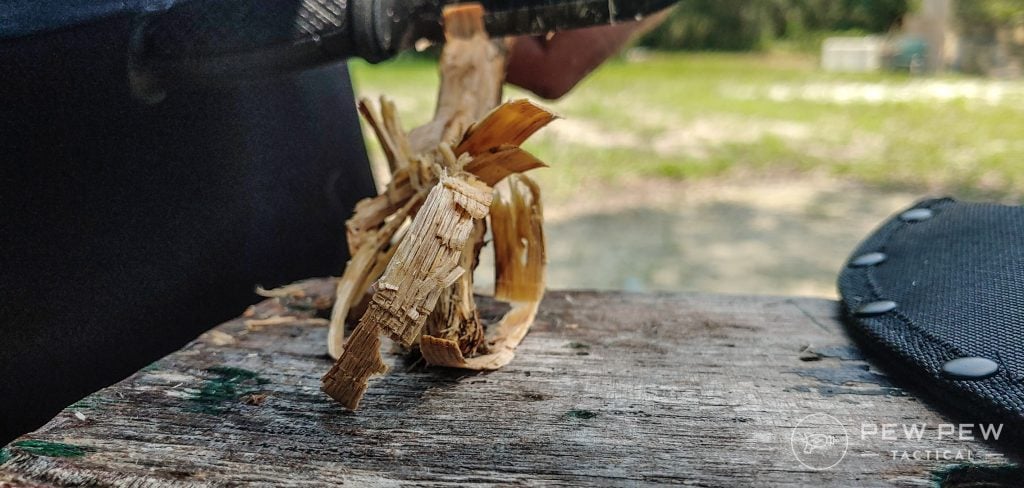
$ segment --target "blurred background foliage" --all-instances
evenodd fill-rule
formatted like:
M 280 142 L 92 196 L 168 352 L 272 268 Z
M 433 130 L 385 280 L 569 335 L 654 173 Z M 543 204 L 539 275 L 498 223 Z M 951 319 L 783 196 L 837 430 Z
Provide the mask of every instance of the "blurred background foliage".
M 667 21 L 644 37 L 639 44 L 651 48 L 671 50 L 710 50 L 743 51 L 767 49 L 774 40 L 816 37 L 814 33 L 835 32 L 881 33 L 899 25 L 902 18 L 914 5 L 914 0 L 681 0 Z M 1010 0 L 1002 0 L 1008 3 L 1020 3 Z
M 899 26 L 903 17 L 916 7 L 916 0 L 681 0 L 667 21 L 640 40 L 639 44 L 645 47 L 668 50 L 713 50 L 736 51 L 765 50 L 778 40 L 819 40 L 829 34 L 837 32 L 854 33 L 883 33 Z M 1024 22 L 1024 0 L 954 0 L 954 11 L 964 34 L 972 36 L 992 36 L 999 28 Z
M 985 29 L 994 30 L 999 27 L 1024 21 L 1024 0 L 959 0 L 954 3 L 956 15 L 964 26 L 970 26 L 975 29 Z

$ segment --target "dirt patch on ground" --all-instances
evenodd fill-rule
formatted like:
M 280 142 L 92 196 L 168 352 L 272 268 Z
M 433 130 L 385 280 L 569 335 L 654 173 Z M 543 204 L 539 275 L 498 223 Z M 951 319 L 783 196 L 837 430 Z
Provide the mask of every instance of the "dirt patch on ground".
M 545 208 L 549 266 L 548 281 L 551 288 L 623 289 L 633 291 L 672 290 L 836 297 L 835 278 L 854 247 L 889 216 L 925 196 L 907 193 L 883 191 L 819 175 L 791 178 L 748 178 L 732 181 L 685 182 L 657 180 L 644 180 L 584 189 L 571 199 L 547 202 Z M 479 273 L 477 283 L 485 290 L 494 282 L 489 273 Z M 482 270 L 492 269 L 489 255 L 484 254 Z
M 595 148 L 626 148 L 649 147 L 661 156 L 685 156 L 693 158 L 707 158 L 714 149 L 730 144 L 751 144 L 769 135 L 793 143 L 805 141 L 814 131 L 806 124 L 783 120 L 746 118 L 723 116 L 707 116 L 684 122 L 675 117 L 656 117 L 655 112 L 645 110 L 643 119 L 634 121 L 634 129 L 622 128 L 612 130 L 585 119 L 562 119 L 548 127 L 538 136 L 542 139 L 582 145 Z
M 781 120 L 763 121 L 721 117 L 705 117 L 694 121 L 684 127 L 668 130 L 659 135 L 653 142 L 653 147 L 659 155 L 685 155 L 698 158 L 705 158 L 710 155 L 711 149 L 727 144 L 748 144 L 753 143 L 767 136 L 773 136 L 786 141 L 801 141 L 807 138 L 812 132 L 806 124 Z

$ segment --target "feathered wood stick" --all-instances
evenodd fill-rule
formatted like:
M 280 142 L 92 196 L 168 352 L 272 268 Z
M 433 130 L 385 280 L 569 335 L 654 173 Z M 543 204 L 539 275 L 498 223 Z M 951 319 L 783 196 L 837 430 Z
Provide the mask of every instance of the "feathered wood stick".
M 322 379 L 322 389 L 349 409 L 356 409 L 371 375 L 387 372 L 379 353 L 381 333 L 408 348 L 418 345 L 427 363 L 469 369 L 496 369 L 508 363 L 532 323 L 544 289 L 544 248 L 539 188 L 521 172 L 545 165 L 519 147 L 528 137 L 555 118 L 551 113 L 523 99 L 498 106 L 504 75 L 504 41 L 490 41 L 484 29 L 479 5 L 451 7 L 445 13 L 446 44 L 441 57 L 441 84 L 437 109 L 432 121 L 407 133 L 403 132 L 392 103 L 382 99 L 379 112 L 363 99 L 359 108 L 382 144 L 393 180 L 379 196 L 361 201 L 347 226 L 351 259 L 338 283 L 328 338 L 328 351 L 338 361 Z M 497 280 L 496 297 L 514 304 L 508 314 L 485 335 L 472 295 L 472 275 L 483 240 L 489 214 L 494 236 Z M 357 302 L 364 299 L 368 288 L 374 289 L 366 310 L 346 343 L 344 331 L 345 320 Z

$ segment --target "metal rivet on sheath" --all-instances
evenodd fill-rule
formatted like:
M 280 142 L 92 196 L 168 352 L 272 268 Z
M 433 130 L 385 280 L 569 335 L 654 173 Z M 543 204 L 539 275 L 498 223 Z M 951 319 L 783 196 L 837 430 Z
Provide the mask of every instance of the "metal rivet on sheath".
M 849 266 L 852 267 L 866 267 L 881 264 L 887 260 L 887 254 L 880 252 L 870 252 L 858 256 L 850 261 Z
M 900 214 L 899 218 L 905 222 L 917 222 L 929 219 L 935 214 L 931 209 L 925 208 L 916 208 L 914 209 L 908 210 Z
M 867 303 L 858 307 L 854 313 L 859 317 L 869 317 L 884 314 L 894 310 L 897 308 L 896 302 L 888 300 L 881 300 Z
M 942 365 L 942 373 L 947 377 L 952 379 L 967 380 L 978 380 L 988 378 L 996 374 L 999 369 L 998 363 L 989 359 L 982 357 L 964 357 L 948 361 Z

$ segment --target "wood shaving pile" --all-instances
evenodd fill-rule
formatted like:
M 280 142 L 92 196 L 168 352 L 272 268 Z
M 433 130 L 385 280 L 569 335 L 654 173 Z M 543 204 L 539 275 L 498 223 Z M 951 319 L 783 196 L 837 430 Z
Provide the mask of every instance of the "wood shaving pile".
M 506 365 L 533 322 L 544 291 L 545 256 L 540 195 L 537 185 L 522 172 L 545 165 L 519 146 L 556 116 L 524 99 L 499 105 L 505 65 L 505 43 L 488 39 L 479 5 L 447 8 L 444 15 L 446 42 L 440 61 L 441 82 L 437 109 L 432 121 L 409 132 L 402 131 L 394 104 L 382 97 L 378 109 L 363 99 L 358 106 L 384 149 L 392 179 L 380 196 L 359 201 L 346 229 L 351 258 L 337 286 L 328 337 L 328 350 L 337 361 L 322 380 L 322 390 L 348 408 L 356 410 L 371 376 L 388 371 L 380 355 L 380 335 L 385 334 L 405 348 L 418 348 L 428 364 L 476 370 L 496 369 Z M 486 333 L 474 303 L 472 280 L 489 221 L 493 237 L 496 279 L 495 298 L 512 304 L 510 311 Z M 345 336 L 345 319 L 365 309 L 347 342 Z

